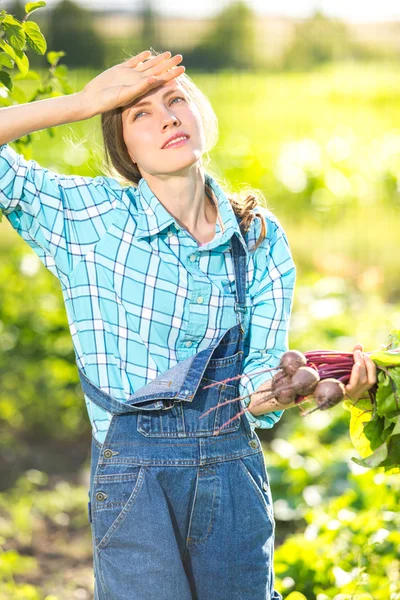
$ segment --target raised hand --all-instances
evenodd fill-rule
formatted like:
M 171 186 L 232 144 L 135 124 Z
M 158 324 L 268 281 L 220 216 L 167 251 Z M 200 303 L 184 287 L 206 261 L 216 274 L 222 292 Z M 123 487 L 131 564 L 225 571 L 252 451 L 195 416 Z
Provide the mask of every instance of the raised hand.
M 111 67 L 94 78 L 79 92 L 83 104 L 92 116 L 120 107 L 127 105 L 147 92 L 182 74 L 186 70 L 183 65 L 176 66 L 183 60 L 181 53 L 171 57 L 171 52 L 167 51 L 155 57 L 148 59 L 151 54 L 150 50 L 146 50 L 124 62 Z

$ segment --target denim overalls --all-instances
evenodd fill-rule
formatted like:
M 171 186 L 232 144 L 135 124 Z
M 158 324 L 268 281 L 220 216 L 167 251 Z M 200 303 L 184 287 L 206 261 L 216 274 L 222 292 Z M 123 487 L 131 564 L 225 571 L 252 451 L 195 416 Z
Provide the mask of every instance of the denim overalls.
M 241 324 L 245 313 L 246 269 L 245 251 L 235 233 L 230 240 L 235 271 L 237 324 L 225 331 L 216 343 L 174 366 L 140 389 L 125 402 L 118 401 L 95 386 L 78 367 L 83 391 L 90 399 L 113 415 L 104 443 L 100 444 L 93 436 L 89 496 L 89 516 L 92 530 L 96 600 L 281 600 L 282 596 L 274 590 L 273 558 L 275 526 L 269 480 L 259 439 L 244 414 L 215 435 L 218 428 L 242 409 L 239 402 L 229 403 L 198 419 L 206 410 L 238 395 L 238 379 L 203 390 L 204 385 L 241 374 L 245 331 Z

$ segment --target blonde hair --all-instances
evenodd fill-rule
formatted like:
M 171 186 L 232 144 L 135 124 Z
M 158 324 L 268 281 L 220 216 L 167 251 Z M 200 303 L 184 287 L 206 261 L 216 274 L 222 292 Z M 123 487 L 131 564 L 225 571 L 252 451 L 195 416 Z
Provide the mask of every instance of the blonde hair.
M 132 160 L 128 152 L 123 135 L 122 113 L 125 107 L 118 107 L 101 114 L 101 124 L 105 156 L 103 169 L 107 175 L 116 178 L 123 184 L 138 184 L 142 176 L 137 166 Z M 260 217 L 261 223 L 261 233 L 256 243 L 250 250 L 254 251 L 265 238 L 266 232 L 265 220 L 262 214 L 253 210 L 258 204 L 266 204 L 265 198 L 261 191 L 246 186 L 237 192 L 229 190 L 227 184 L 207 168 L 207 171 L 223 190 L 239 220 L 239 224 L 242 234 L 245 236 L 250 227 L 253 220 L 256 216 Z M 200 114 L 204 130 L 206 143 L 206 149 L 199 162 L 203 169 L 209 161 L 209 153 L 218 141 L 218 119 L 208 98 L 185 72 L 176 78 Z M 152 54 L 146 61 L 161 53 L 149 48 Z

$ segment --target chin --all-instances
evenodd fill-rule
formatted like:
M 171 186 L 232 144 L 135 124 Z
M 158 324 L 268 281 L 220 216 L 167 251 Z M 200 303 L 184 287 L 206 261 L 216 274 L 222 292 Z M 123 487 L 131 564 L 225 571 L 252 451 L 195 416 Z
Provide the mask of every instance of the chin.
M 201 156 L 192 156 L 189 158 L 173 161 L 171 159 L 171 164 L 169 165 L 164 164 L 165 172 L 169 173 L 182 172 L 186 170 L 191 169 L 199 160 L 202 157 Z

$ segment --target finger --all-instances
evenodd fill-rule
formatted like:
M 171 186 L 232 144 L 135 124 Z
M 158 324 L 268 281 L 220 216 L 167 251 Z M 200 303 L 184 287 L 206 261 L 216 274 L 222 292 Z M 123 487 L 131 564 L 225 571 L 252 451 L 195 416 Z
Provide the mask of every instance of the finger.
M 165 61 L 161 64 L 156 66 L 155 67 L 150 69 L 148 74 L 151 75 L 156 75 L 154 76 L 160 75 L 164 72 L 175 66 L 180 62 L 182 61 L 183 57 L 182 55 L 178 54 Z
M 346 391 L 346 393 L 350 398 L 354 392 L 357 387 L 359 380 L 360 369 L 360 365 L 357 362 L 353 367 L 351 372 L 350 379 L 348 383 L 345 387 Z
M 376 365 L 372 359 L 368 356 L 364 356 L 364 362 L 366 367 L 367 373 L 367 377 L 368 383 L 370 386 L 374 385 L 377 381 L 377 370 Z
M 137 65 L 151 54 L 150 50 L 146 50 L 134 56 L 122 63 L 123 66 L 132 67 L 130 68 L 137 66 Z
M 169 72 L 162 74 L 164 75 L 158 77 L 152 76 L 151 79 L 153 79 L 158 83 L 162 84 L 167 82 L 180 75 L 185 71 L 185 67 L 183 65 L 179 65 L 181 66 L 174 67 L 168 71 Z
M 363 355 L 361 350 L 356 346 L 353 350 L 353 354 L 354 362 L 359 364 L 362 365 L 363 365 Z
M 353 353 L 355 350 L 359 350 L 362 351 L 363 349 L 363 348 L 362 344 L 358 343 L 356 343 L 353 349 Z
M 161 54 L 150 58 L 138 66 L 137 70 L 142 72 L 144 71 L 148 71 L 153 67 L 165 61 L 171 57 L 171 53 L 170 51 L 166 51 Z

